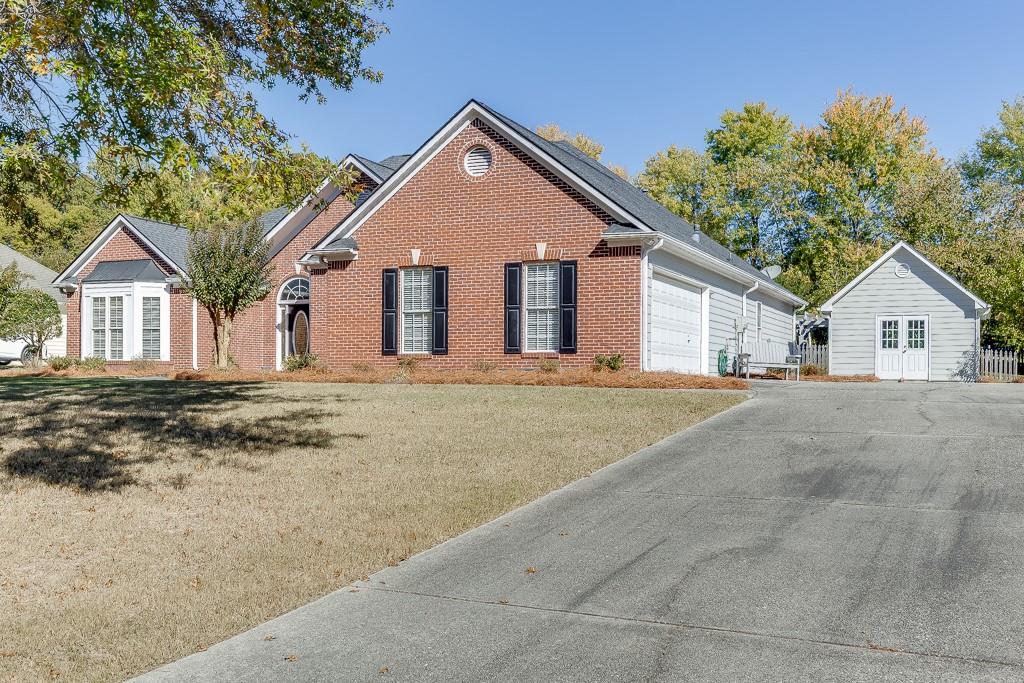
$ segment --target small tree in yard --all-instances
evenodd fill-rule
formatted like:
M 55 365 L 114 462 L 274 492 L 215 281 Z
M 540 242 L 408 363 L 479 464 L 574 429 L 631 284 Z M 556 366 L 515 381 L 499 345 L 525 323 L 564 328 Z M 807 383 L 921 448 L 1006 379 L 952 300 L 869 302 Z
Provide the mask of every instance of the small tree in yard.
M 35 362 L 41 361 L 45 342 L 60 336 L 62 332 L 61 315 L 57 302 L 45 291 L 38 289 L 19 289 L 11 296 L 2 320 L 0 320 L 0 338 L 24 341 L 32 349 Z
M 187 253 L 189 279 L 184 288 L 207 311 L 213 324 L 216 367 L 226 370 L 230 361 L 229 350 L 233 323 L 237 315 L 253 305 L 269 293 L 271 267 L 268 263 L 268 244 L 257 221 L 252 221 L 241 225 L 197 231 L 191 237 Z
M 6 315 L 15 295 L 19 291 L 24 275 L 17 269 L 16 264 L 12 263 L 8 265 L 0 268 L 0 327 L 2 327 L 6 320 Z

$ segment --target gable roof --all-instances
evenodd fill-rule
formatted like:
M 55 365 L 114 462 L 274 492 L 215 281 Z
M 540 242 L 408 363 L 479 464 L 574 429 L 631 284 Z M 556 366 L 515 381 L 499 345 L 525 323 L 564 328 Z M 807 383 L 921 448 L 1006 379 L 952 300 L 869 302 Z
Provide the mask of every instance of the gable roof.
M 54 278 L 53 283 L 59 286 L 73 284 L 73 278 L 117 233 L 122 228 L 128 230 L 159 257 L 180 274 L 185 275 L 185 264 L 187 260 L 188 229 L 181 226 L 122 213 L 118 213 L 103 230 L 64 271 Z
M 987 303 L 972 293 L 958 281 L 936 265 L 905 241 L 900 241 L 829 299 L 821 306 L 820 310 L 825 313 L 830 313 L 836 303 L 896 254 L 901 249 L 906 251 L 960 291 L 974 301 L 976 310 L 988 311 L 990 307 Z
M 121 214 L 143 237 L 145 241 L 151 242 L 160 256 L 179 272 L 184 272 L 187 261 L 187 254 L 189 230 L 182 226 L 127 214 Z
M 66 303 L 65 297 L 60 294 L 60 290 L 52 284 L 58 273 L 54 271 L 23 254 L 4 244 L 0 244 L 0 269 L 13 263 L 21 273 L 27 276 L 26 280 L 29 286 L 46 291 L 57 301 L 60 308 L 64 312 Z
M 83 283 L 122 282 L 126 281 L 139 282 L 164 282 L 168 278 L 152 259 L 136 259 L 134 260 L 110 261 L 101 262 L 83 279 Z
M 786 299 L 801 304 L 806 303 L 753 266 L 641 191 L 568 143 L 551 142 L 504 115 L 477 101 L 471 100 L 413 154 L 390 157 L 380 163 L 398 164 L 395 170 L 367 200 L 353 211 L 306 254 L 322 251 L 340 237 L 349 237 L 423 165 L 428 161 L 452 138 L 476 118 L 482 119 L 604 209 L 612 216 L 617 226 L 616 231 L 628 236 L 623 228 L 633 228 L 633 234 L 656 233 L 674 240 L 724 266 L 727 272 L 740 271 L 747 281 L 756 282 Z

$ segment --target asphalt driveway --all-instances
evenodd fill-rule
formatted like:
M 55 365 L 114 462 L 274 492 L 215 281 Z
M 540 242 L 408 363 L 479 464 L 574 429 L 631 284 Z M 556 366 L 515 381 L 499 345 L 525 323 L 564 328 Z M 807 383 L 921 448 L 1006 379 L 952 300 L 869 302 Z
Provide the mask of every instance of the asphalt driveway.
M 498 520 L 215 647 L 150 674 L 158 680 L 729 680 L 1021 680 L 1024 676 L 1024 385 L 792 384 L 760 384 L 750 401 Z

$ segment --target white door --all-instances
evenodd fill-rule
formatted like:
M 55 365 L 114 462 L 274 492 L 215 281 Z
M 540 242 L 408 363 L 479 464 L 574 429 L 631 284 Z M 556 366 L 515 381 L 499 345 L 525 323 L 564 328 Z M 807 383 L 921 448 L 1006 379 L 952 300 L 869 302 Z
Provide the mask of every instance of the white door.
M 701 290 L 656 272 L 652 279 L 651 295 L 650 350 L 650 370 L 667 370 L 685 373 L 701 373 Z
M 902 379 L 902 357 L 901 316 L 877 318 L 876 343 L 876 376 L 880 379 Z
M 881 379 L 928 380 L 929 358 L 928 345 L 929 333 L 927 316 L 879 316 L 876 322 L 876 375 Z
M 904 316 L 903 321 L 904 344 L 903 363 L 903 378 L 910 380 L 928 380 L 928 318 Z

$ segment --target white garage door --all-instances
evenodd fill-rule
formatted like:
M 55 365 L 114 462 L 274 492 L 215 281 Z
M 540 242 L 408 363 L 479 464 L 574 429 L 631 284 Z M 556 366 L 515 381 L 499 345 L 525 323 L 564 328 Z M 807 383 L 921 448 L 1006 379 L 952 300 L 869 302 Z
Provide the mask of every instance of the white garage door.
M 697 288 L 655 273 L 652 279 L 650 329 L 650 370 L 669 370 L 687 373 L 699 373 L 701 369 L 701 291 Z

